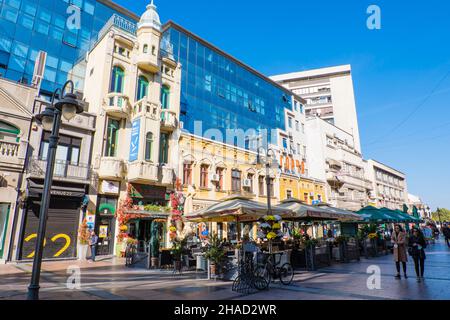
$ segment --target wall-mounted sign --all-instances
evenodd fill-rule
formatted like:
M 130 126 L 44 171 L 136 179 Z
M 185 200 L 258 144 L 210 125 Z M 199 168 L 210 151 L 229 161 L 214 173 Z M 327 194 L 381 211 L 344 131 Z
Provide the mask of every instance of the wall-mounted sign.
M 91 213 L 87 213 L 86 218 L 88 228 L 92 230 L 95 228 L 95 214 Z
M 134 121 L 133 122 L 131 135 L 130 154 L 129 161 L 132 162 L 137 160 L 138 158 L 139 149 L 140 131 L 140 125 L 141 121 L 142 120 L 138 119 Z
M 103 225 L 99 227 L 99 238 L 101 239 L 103 239 L 107 238 L 108 234 L 108 227 L 107 225 Z
M 102 193 L 107 194 L 119 194 L 120 188 L 120 182 L 110 181 L 102 181 L 101 190 Z

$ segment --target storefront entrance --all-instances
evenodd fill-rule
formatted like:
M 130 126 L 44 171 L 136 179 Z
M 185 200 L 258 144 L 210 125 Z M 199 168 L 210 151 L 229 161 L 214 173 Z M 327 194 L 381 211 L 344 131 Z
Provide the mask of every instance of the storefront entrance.
M 117 208 L 117 197 L 99 196 L 95 227 L 95 231 L 99 238 L 99 241 L 97 249 L 97 255 L 102 256 L 110 255 L 114 254 L 115 229 L 116 225 L 116 220 L 115 216 Z
M 48 259 L 75 258 L 76 256 L 77 239 L 81 202 L 81 198 L 60 197 L 52 196 L 48 213 L 48 217 L 44 247 L 43 258 Z M 37 200 L 31 200 L 28 204 L 25 213 L 25 220 L 23 234 L 23 238 L 21 246 L 20 260 L 26 260 L 33 259 L 35 252 L 35 243 L 37 236 L 39 221 L 39 214 L 41 202 Z

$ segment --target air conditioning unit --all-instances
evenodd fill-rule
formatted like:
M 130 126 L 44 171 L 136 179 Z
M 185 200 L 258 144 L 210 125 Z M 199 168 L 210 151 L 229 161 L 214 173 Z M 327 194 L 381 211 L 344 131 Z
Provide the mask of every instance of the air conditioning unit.
M 212 174 L 211 181 L 214 182 L 219 182 L 220 180 L 220 175 L 218 174 Z
M 244 179 L 243 182 L 243 187 L 246 188 L 250 188 L 252 184 L 250 179 Z

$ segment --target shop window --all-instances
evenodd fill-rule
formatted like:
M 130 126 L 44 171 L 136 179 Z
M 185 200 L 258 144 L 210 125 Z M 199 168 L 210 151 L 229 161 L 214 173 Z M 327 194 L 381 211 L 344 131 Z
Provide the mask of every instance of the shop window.
M 149 82 L 146 77 L 142 76 L 141 75 L 138 79 L 137 92 L 136 100 L 138 101 L 142 99 L 147 96 L 148 96 L 148 90 Z
M 208 186 L 208 176 L 209 166 L 207 165 L 201 165 L 200 172 L 200 187 L 203 188 L 207 188 Z
M 125 75 L 124 71 L 121 67 L 117 66 L 116 65 L 113 69 L 111 81 L 110 92 L 118 93 L 122 93 L 123 92 L 124 84 L 124 79 Z
M 105 155 L 107 157 L 115 157 L 117 154 L 118 145 L 117 147 L 118 140 L 118 136 L 120 127 L 120 123 L 118 120 L 110 119 L 108 120 L 107 133 L 107 137 Z
M 152 161 L 153 141 L 154 143 L 153 134 L 154 133 L 148 132 L 146 136 L 146 141 L 145 156 L 145 160 L 148 161 Z

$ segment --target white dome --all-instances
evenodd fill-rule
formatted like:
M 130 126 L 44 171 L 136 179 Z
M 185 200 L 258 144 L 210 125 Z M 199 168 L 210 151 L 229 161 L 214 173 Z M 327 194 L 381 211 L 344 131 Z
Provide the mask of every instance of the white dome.
M 161 25 L 160 18 L 156 10 L 157 7 L 154 5 L 153 0 L 152 0 L 150 4 L 146 6 L 146 10 L 142 16 L 141 15 L 140 21 L 137 26 L 139 27 L 137 28 L 147 27 L 151 27 L 156 29 L 161 32 Z

